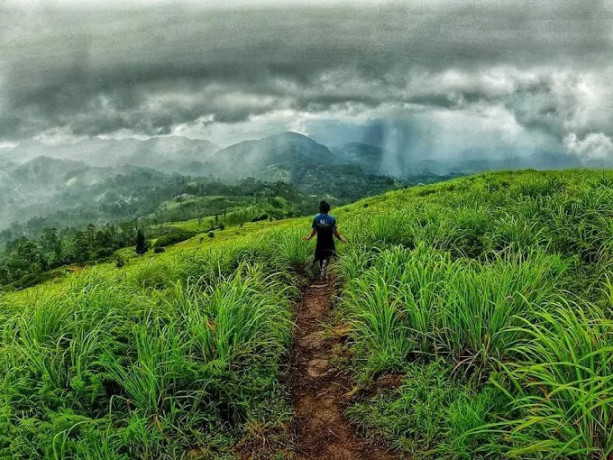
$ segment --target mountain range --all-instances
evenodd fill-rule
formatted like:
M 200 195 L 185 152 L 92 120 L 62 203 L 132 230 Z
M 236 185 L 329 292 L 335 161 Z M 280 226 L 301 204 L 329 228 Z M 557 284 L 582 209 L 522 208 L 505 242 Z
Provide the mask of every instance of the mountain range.
M 304 135 L 293 132 L 286 132 L 256 140 L 244 141 L 221 149 L 209 141 L 170 136 L 147 139 L 109 139 L 93 138 L 85 141 L 51 145 L 34 140 L 23 142 L 11 149 L 0 149 L 0 229 L 17 218 L 22 220 L 101 199 L 107 191 L 117 193 L 115 177 L 125 176 L 121 198 L 129 200 L 130 176 L 136 182 L 147 176 L 154 185 L 156 180 L 168 180 L 172 174 L 216 180 L 231 183 L 250 177 L 263 182 L 286 182 L 309 194 L 330 195 L 344 201 L 356 199 L 371 191 L 389 188 L 399 181 L 406 184 L 431 181 L 442 175 L 471 173 L 493 169 L 508 169 L 576 166 L 572 158 L 546 153 L 530 156 L 531 160 L 501 155 L 489 155 L 485 152 L 468 152 L 457 160 L 437 161 L 427 159 L 399 161 L 404 157 L 398 152 L 388 152 L 381 147 L 357 142 L 328 147 Z M 503 158 L 499 160 L 461 160 L 467 158 Z
M 157 169 L 163 172 L 199 176 L 212 176 L 232 180 L 243 177 L 259 177 L 276 168 L 286 171 L 305 166 L 351 164 L 361 166 L 367 173 L 376 173 L 383 154 L 382 148 L 356 143 L 330 149 L 308 137 L 294 132 L 286 132 L 256 140 L 244 141 L 221 149 L 207 140 L 199 140 L 176 136 L 159 137 L 143 140 L 130 138 L 122 139 L 106 139 L 94 138 L 81 142 L 50 145 L 34 140 L 23 142 L 14 148 L 0 150 L 0 170 L 6 171 L 7 166 L 22 164 L 39 157 L 75 161 L 94 167 L 136 166 Z M 66 163 L 69 169 L 76 169 L 78 165 Z
M 132 138 L 118 139 L 102 139 L 97 137 L 73 143 L 47 144 L 43 142 L 32 140 L 22 142 L 14 148 L 0 150 L 0 165 L 10 163 L 23 163 L 37 157 L 42 156 L 65 160 L 75 160 L 83 162 L 90 166 L 109 167 L 127 165 L 158 168 L 167 171 L 172 171 L 182 169 L 191 162 L 202 162 L 207 160 L 210 155 L 219 150 L 217 146 L 206 140 L 196 140 L 178 136 L 167 136 L 141 140 Z
M 354 148 L 332 150 L 301 134 L 287 132 L 254 141 L 246 141 L 221 149 L 206 140 L 195 140 L 176 136 L 162 137 L 145 140 L 131 139 L 95 139 L 69 144 L 49 145 L 33 140 L 25 142 L 12 149 L 0 149 L 0 229 L 17 220 L 23 221 L 35 217 L 42 217 L 60 210 L 96 203 L 112 194 L 125 202 L 133 199 L 128 186 L 142 186 L 143 180 L 152 186 L 157 182 L 172 182 L 172 174 L 218 180 L 230 183 L 249 177 L 265 182 L 287 182 L 308 193 L 334 196 L 344 201 L 355 200 L 371 188 L 380 191 L 394 184 L 391 178 L 373 174 L 377 169 L 368 165 L 380 160 L 381 152 L 372 147 Z M 115 177 L 125 177 L 118 182 Z M 120 182 L 122 190 L 116 190 Z

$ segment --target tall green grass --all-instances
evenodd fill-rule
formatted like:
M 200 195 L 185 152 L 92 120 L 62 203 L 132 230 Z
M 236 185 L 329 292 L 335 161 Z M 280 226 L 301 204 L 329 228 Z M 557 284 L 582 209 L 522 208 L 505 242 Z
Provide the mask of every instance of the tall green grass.
M 532 318 L 531 304 L 545 302 L 556 293 L 556 281 L 564 274 L 566 267 L 559 257 L 537 252 L 527 255 L 510 253 L 498 256 L 492 261 L 481 264 L 469 259 L 453 259 L 450 253 L 433 250 L 422 245 L 412 251 L 401 248 L 387 249 L 374 257 L 370 267 L 356 278 L 349 281 L 343 294 L 343 305 L 354 325 L 355 342 L 359 349 L 359 356 L 365 360 L 365 379 L 381 371 L 401 369 L 408 359 L 418 354 L 446 354 L 461 367 L 488 370 L 508 358 L 511 348 L 522 336 L 516 329 L 520 318 Z M 344 259 L 341 265 L 352 264 L 352 259 Z M 341 273 L 349 273 L 350 268 L 341 268 Z
M 418 457 L 449 458 L 586 458 L 607 459 L 613 455 L 612 441 L 613 374 L 611 353 L 611 286 L 613 189 L 611 172 L 572 171 L 539 173 L 525 172 L 487 174 L 387 195 L 383 201 L 369 200 L 368 214 L 359 215 L 348 233 L 360 244 L 346 251 L 337 270 L 344 286 L 340 295 L 341 310 L 351 319 L 355 377 L 364 385 L 388 372 L 398 372 L 432 387 L 433 395 L 417 393 L 407 385 L 359 403 L 350 410 L 353 419 L 370 433 L 383 434 L 398 448 Z M 443 380 L 428 378 L 432 363 L 443 359 Z M 415 416 L 411 409 L 428 401 L 432 415 Z M 439 388 L 446 396 L 437 403 L 435 396 Z
M 562 304 L 558 303 L 536 313 L 536 318 L 532 321 L 523 320 L 523 324 L 517 330 L 526 336 L 525 340 L 514 349 L 519 359 L 505 368 L 505 377 L 497 384 L 506 390 L 509 401 L 505 421 L 476 428 L 465 436 L 486 432 L 503 432 L 510 443 L 504 454 L 510 458 L 542 457 L 549 458 L 610 458 L 613 452 L 613 322 L 610 318 L 610 313 L 593 306 L 570 303 Z
M 247 426 L 257 423 L 280 427 L 288 419 L 287 399 L 278 380 L 290 341 L 291 329 L 290 303 L 298 293 L 282 271 L 291 263 L 291 256 L 273 258 L 277 249 L 256 238 L 248 246 L 260 254 L 247 256 L 238 245 L 203 251 L 176 257 L 154 258 L 124 272 L 102 267 L 70 280 L 68 284 L 13 296 L 17 304 L 3 307 L 12 313 L 1 327 L 0 358 L 0 458 L 182 458 L 195 448 L 203 458 L 226 455 L 239 438 L 247 435 Z

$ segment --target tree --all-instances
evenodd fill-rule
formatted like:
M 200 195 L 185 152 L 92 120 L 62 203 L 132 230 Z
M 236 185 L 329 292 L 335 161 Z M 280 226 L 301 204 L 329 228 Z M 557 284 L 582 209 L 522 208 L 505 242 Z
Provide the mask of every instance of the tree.
M 82 264 L 91 259 L 92 246 L 91 244 L 92 242 L 87 233 L 82 231 L 77 231 L 74 236 L 73 241 L 74 253 L 74 257 L 75 261 Z
M 136 243 L 135 250 L 137 254 L 142 255 L 146 253 L 148 249 L 148 243 L 146 239 L 145 235 L 142 229 L 138 229 L 136 237 Z
M 5 265 L 1 264 L 0 265 L 0 286 L 3 285 L 8 284 L 11 280 L 11 274 L 9 270 Z
M 19 241 L 16 249 L 10 255 L 9 259 L 7 260 L 6 267 L 9 271 L 9 275 L 14 281 L 26 275 L 31 274 L 35 276 L 47 269 L 47 262 L 43 252 L 34 242 L 22 236 Z
M 114 240 L 114 227 L 106 226 L 96 231 L 95 234 L 93 248 L 94 246 L 95 256 L 96 258 L 100 258 L 108 256 L 112 254 L 115 248 L 113 238 Z
M 43 229 L 43 233 L 41 239 L 41 243 L 44 251 L 53 253 L 55 263 L 61 261 L 62 255 L 62 244 L 61 240 L 58 236 L 57 229 L 55 228 L 47 228 L 49 227 Z

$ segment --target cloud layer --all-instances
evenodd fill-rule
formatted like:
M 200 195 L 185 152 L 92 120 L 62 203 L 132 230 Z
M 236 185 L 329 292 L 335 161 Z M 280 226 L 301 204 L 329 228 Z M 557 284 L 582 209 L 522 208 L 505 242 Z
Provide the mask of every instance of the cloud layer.
M 32 138 L 51 140 L 98 136 L 150 136 L 173 134 L 203 137 L 222 145 L 289 129 L 309 134 L 328 144 L 359 140 L 387 145 L 401 156 L 442 157 L 492 155 L 527 155 L 549 152 L 575 156 L 586 164 L 613 161 L 613 12 L 611 1 L 588 1 L 486 2 L 414 2 L 319 6 L 242 2 L 240 9 L 201 9 L 185 3 L 160 4 L 147 9 L 91 4 L 89 8 L 50 7 L 43 2 L 36 7 L 0 6 L 0 145 L 6 145 Z

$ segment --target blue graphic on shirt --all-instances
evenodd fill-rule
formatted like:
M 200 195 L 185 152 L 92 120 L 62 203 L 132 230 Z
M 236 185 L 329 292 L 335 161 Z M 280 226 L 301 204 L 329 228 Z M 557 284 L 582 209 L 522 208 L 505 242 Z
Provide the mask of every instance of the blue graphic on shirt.
M 314 218 L 312 227 L 317 230 L 329 230 L 334 231 L 336 228 L 336 221 L 334 217 L 330 215 L 326 214 L 317 214 Z

